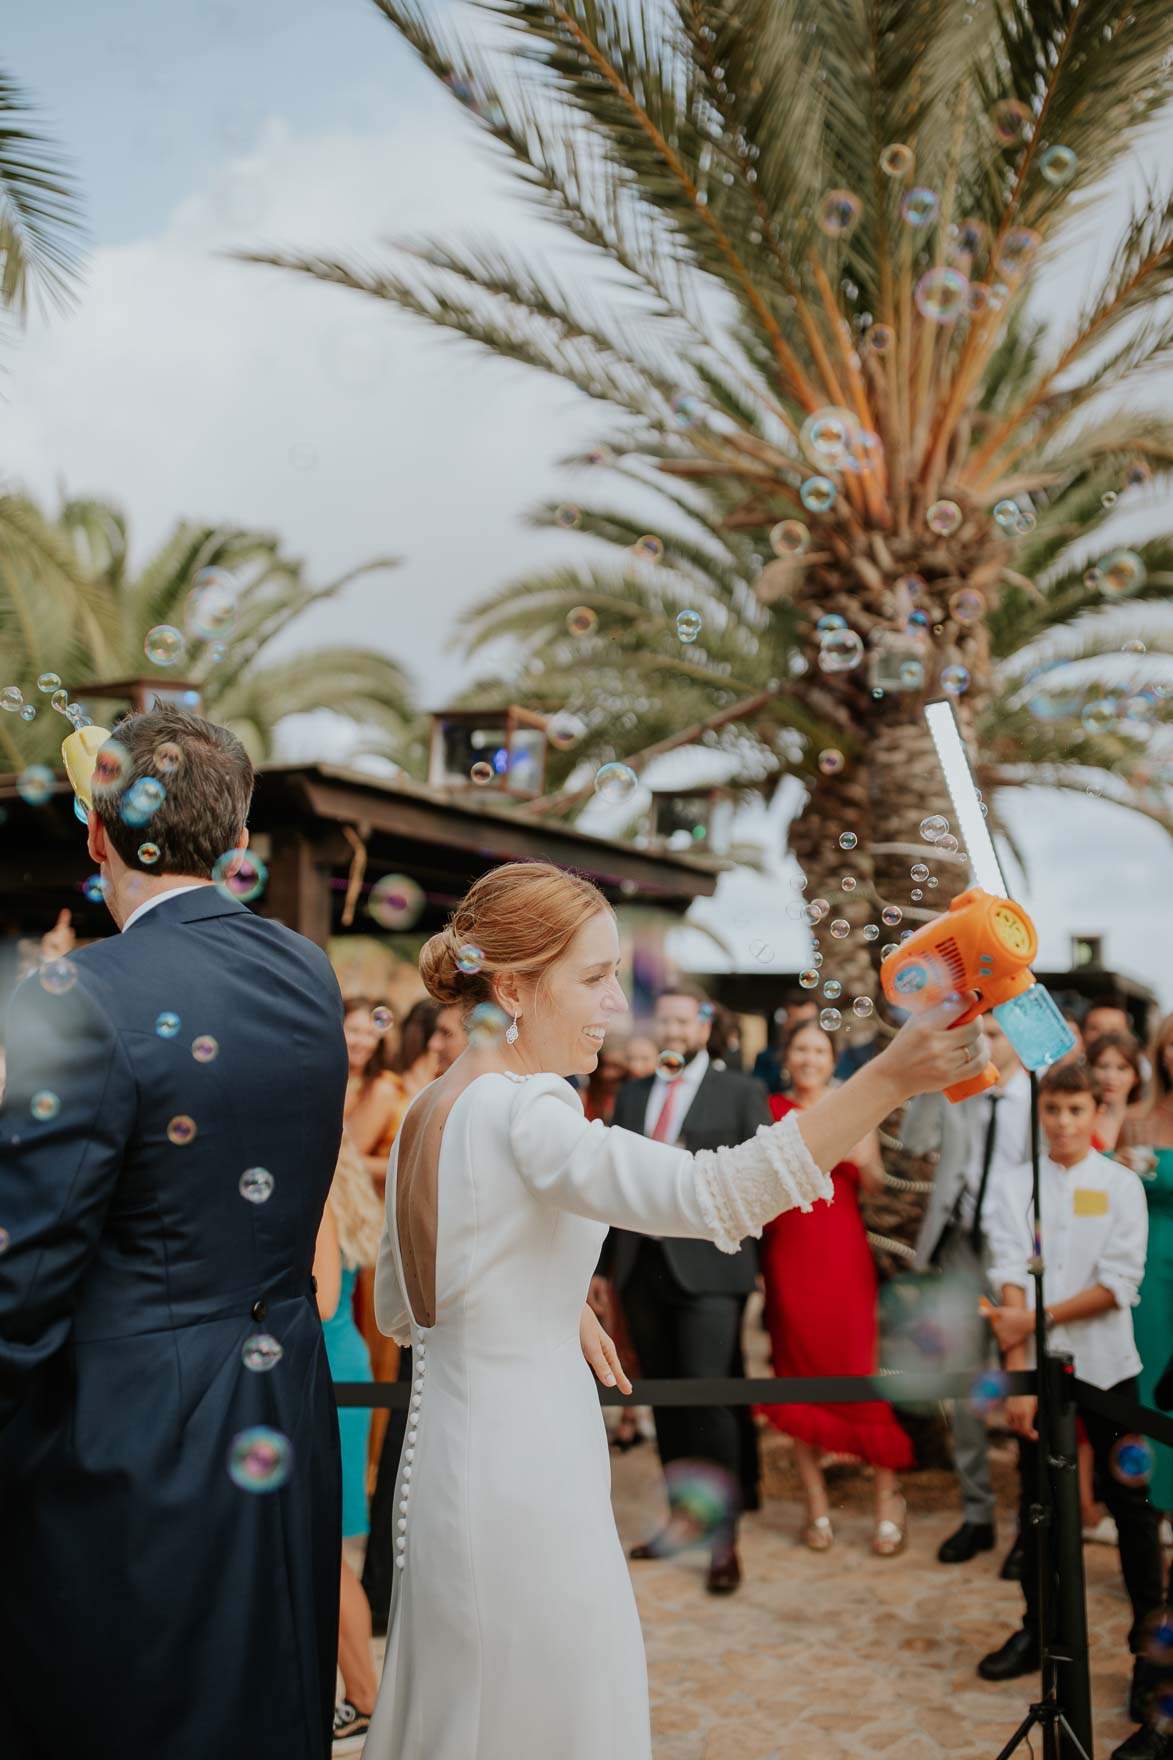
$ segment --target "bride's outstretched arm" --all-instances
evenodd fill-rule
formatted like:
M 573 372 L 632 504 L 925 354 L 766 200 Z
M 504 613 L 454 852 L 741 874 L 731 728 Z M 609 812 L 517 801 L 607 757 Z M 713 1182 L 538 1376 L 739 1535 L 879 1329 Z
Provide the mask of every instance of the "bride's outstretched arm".
M 583 1117 L 579 1098 L 558 1077 L 534 1077 L 519 1087 L 512 1111 L 511 1137 L 519 1171 L 536 1196 L 556 1207 L 639 1232 L 710 1239 L 728 1252 L 782 1211 L 832 1197 L 829 1169 L 896 1107 L 916 1093 L 957 1083 L 979 1072 L 987 1058 L 979 1025 L 949 1029 L 971 999 L 964 998 L 907 1024 L 882 1054 L 808 1112 L 790 1114 L 779 1124 L 762 1128 L 745 1144 L 695 1155 Z

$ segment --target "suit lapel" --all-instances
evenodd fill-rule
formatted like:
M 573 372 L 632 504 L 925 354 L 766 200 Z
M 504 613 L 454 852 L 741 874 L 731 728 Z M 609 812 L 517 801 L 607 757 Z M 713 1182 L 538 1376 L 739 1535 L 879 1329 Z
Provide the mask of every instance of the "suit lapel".
M 687 1122 L 696 1115 L 698 1124 L 703 1111 L 704 1097 L 707 1089 L 712 1083 L 716 1073 L 710 1063 L 702 1077 L 683 1116 L 675 1122 L 675 1135 L 678 1140 L 682 1139 Z

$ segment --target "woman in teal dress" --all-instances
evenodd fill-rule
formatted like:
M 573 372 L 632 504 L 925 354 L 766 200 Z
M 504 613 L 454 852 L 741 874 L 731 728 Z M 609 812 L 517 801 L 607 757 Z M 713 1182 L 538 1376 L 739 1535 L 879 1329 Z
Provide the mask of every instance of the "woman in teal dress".
M 335 1383 L 372 1380 L 369 1350 L 355 1321 L 353 1297 L 359 1269 L 375 1261 L 382 1227 L 382 1210 L 362 1157 L 344 1135 L 315 1254 L 318 1301 L 331 1375 Z M 364 1540 L 369 1530 L 366 1476 L 371 1410 L 363 1408 L 340 1408 L 338 1414 L 341 1459 L 343 1556 L 341 1572 L 338 1662 L 345 1695 L 335 1714 L 335 1753 L 349 1752 L 351 1737 L 357 1750 L 374 1707 L 378 1685 L 371 1649 L 372 1632 L 369 1606 L 360 1581 L 361 1559 L 348 1558 L 346 1542 Z
M 1173 1017 L 1170 1013 L 1158 1025 L 1151 1048 L 1152 1090 L 1149 1099 L 1125 1118 L 1116 1158 L 1126 1160 L 1144 1181 L 1149 1213 L 1149 1232 L 1145 1274 L 1133 1319 L 1137 1348 L 1143 1364 L 1139 1380 L 1141 1402 L 1153 1407 L 1155 1386 L 1169 1360 L 1173 1342 Z M 1153 1442 L 1155 1465 L 1149 1489 L 1151 1503 L 1163 1512 L 1173 1511 L 1173 1449 Z

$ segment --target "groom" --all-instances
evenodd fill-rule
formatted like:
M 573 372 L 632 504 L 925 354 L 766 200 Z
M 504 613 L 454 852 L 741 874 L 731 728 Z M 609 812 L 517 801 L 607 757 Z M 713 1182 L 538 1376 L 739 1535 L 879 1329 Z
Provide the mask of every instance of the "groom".
M 336 1414 L 311 1275 L 318 1224 L 336 1164 L 347 1070 L 339 991 L 325 954 L 287 928 L 256 916 L 211 879 L 219 859 L 244 846 L 254 772 L 242 745 L 228 730 L 163 707 L 124 721 L 98 764 L 87 842 L 121 933 L 42 967 L 17 989 L 8 1015 L 9 1084 L 0 1120 L 0 1753 L 8 1760 L 210 1760 L 321 1760 L 331 1748 L 339 1595 L 340 1497 Z

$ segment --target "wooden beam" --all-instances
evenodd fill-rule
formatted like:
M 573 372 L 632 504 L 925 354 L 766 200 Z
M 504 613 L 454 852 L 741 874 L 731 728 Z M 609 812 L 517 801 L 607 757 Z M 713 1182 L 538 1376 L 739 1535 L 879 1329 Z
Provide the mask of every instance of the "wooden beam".
M 272 832 L 272 852 L 269 864 L 269 879 L 262 903 L 263 915 L 276 918 L 325 949 L 332 932 L 332 899 L 329 867 L 321 864 L 315 844 L 298 832 L 276 832 Z

